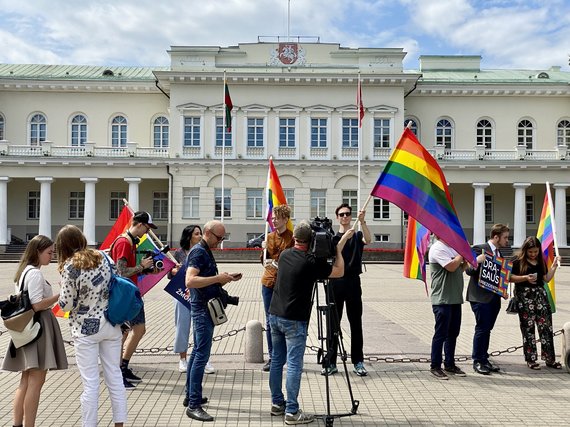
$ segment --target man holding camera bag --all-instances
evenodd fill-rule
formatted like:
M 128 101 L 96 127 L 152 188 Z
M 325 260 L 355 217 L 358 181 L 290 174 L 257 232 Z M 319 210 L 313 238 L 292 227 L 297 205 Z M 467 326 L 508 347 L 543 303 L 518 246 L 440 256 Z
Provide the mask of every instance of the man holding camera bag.
M 186 287 L 191 289 L 191 314 L 194 327 L 194 346 L 187 367 L 187 394 L 188 406 L 186 410 L 187 416 L 198 421 L 214 421 L 213 417 L 206 412 L 201 406 L 209 400 L 202 396 L 202 382 L 206 364 L 210 357 L 214 327 L 214 323 L 208 309 L 208 301 L 214 298 L 223 298 L 222 286 L 232 281 L 241 280 L 242 273 L 219 273 L 211 249 L 216 247 L 224 240 L 225 228 L 222 222 L 214 220 L 205 224 L 202 240 L 190 249 L 186 262 L 187 269 L 185 279 Z
M 287 249 L 280 254 L 277 276 L 269 311 L 273 347 L 269 381 L 272 397 L 271 415 L 277 416 L 285 414 L 285 424 L 303 424 L 313 422 L 314 416 L 303 413 L 299 407 L 298 399 L 308 327 L 311 311 L 311 300 L 313 289 L 317 280 L 342 277 L 344 273 L 344 261 L 342 255 L 342 250 L 345 244 L 354 234 L 354 230 L 348 230 L 337 244 L 334 264 L 330 265 L 325 259 L 315 258 L 309 251 L 313 231 L 308 221 L 301 221 L 294 229 L 293 235 L 295 242 L 294 247 Z M 286 381 L 287 401 L 282 391 L 282 380 L 283 366 L 287 362 L 287 376 Z

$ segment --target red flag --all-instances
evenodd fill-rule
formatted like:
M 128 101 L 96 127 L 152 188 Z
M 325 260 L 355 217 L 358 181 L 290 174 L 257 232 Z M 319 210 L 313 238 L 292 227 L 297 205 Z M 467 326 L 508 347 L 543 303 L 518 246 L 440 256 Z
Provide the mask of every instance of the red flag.
M 112 228 L 107 236 L 99 248 L 101 250 L 108 249 L 112 244 L 117 237 L 122 234 L 127 230 L 131 223 L 134 214 L 133 213 L 129 206 L 124 206 L 120 214 Z
M 230 95 L 229 88 L 226 82 L 225 83 L 225 94 L 224 98 L 225 114 L 225 125 L 227 132 L 231 132 L 231 112 L 233 108 L 233 104 Z
M 359 127 L 362 127 L 362 121 L 364 117 L 365 114 L 362 99 L 362 93 L 361 82 L 359 78 L 358 82 L 357 103 L 357 107 L 359 111 Z

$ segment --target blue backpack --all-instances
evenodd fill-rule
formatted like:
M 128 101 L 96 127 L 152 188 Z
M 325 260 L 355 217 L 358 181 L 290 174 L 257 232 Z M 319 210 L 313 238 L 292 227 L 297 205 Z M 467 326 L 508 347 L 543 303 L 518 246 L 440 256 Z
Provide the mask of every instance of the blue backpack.
M 143 307 L 143 301 L 139 289 L 130 279 L 122 277 L 116 274 L 112 268 L 107 255 L 103 253 L 111 274 L 111 279 L 109 283 L 109 295 L 108 306 L 104 313 L 105 317 L 113 326 L 118 325 L 130 320 L 134 319 Z

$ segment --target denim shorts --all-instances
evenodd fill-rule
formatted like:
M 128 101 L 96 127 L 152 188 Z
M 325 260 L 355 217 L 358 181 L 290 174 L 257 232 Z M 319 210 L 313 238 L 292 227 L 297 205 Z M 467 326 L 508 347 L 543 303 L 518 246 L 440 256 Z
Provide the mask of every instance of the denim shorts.
M 140 324 L 145 324 L 145 318 L 144 303 L 139 312 L 133 320 L 129 321 L 129 324 L 132 326 Z

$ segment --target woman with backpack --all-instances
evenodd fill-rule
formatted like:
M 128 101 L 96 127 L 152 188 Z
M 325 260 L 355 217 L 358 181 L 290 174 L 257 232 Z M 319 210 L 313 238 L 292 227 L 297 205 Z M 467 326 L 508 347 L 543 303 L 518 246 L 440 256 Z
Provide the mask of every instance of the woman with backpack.
M 66 224 L 59 232 L 56 239 L 58 262 L 58 268 L 62 276 L 59 304 L 63 310 L 70 312 L 69 319 L 75 347 L 77 365 L 79 370 L 84 388 L 81 398 L 82 422 L 83 427 L 96 426 L 98 421 L 97 413 L 99 390 L 99 375 L 98 358 L 100 359 L 105 382 L 109 391 L 115 427 L 121 427 L 127 418 L 127 406 L 125 389 L 123 385 L 120 365 L 122 332 L 119 325 L 113 326 L 106 318 L 104 314 L 109 302 L 109 285 L 114 267 L 112 260 L 100 251 L 88 248 L 86 238 L 78 227 Z
M 42 266 L 49 265 L 54 251 L 54 242 L 46 236 L 38 235 L 29 242 L 21 259 L 15 276 L 16 292 L 20 292 L 21 284 L 28 292 L 31 303 L 42 329 L 41 334 L 37 340 L 18 348 L 11 354 L 9 348 L 2 365 L 3 370 L 22 373 L 19 385 L 15 393 L 13 407 L 13 416 L 14 426 L 19 427 L 25 423 L 26 427 L 34 427 L 40 398 L 41 390 L 46 378 L 47 370 L 67 369 L 68 365 L 60 327 L 50 308 L 57 302 L 59 294 L 54 294 L 51 286 L 45 279 L 40 270 Z

